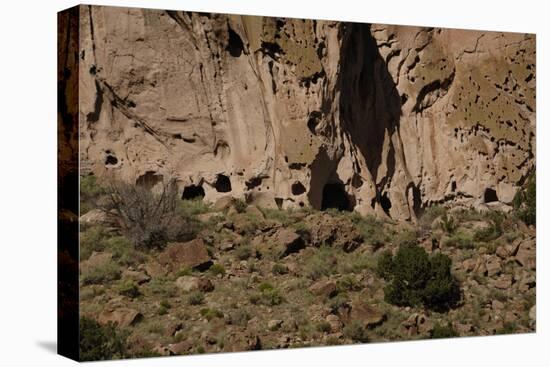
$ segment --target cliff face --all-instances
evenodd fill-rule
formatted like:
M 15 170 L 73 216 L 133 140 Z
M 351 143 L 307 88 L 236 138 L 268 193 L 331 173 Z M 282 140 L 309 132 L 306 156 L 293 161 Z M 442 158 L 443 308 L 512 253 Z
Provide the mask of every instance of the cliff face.
M 309 205 L 318 209 L 333 207 L 389 216 L 396 219 L 413 219 L 429 204 L 453 201 L 471 205 L 493 202 L 510 203 L 518 187 L 535 165 L 535 39 L 534 35 L 307 20 L 89 6 L 81 6 L 80 99 L 81 167 L 99 176 L 111 175 L 149 187 L 163 179 L 176 178 L 184 196 L 203 195 L 209 202 L 230 194 L 264 206 L 295 207 Z

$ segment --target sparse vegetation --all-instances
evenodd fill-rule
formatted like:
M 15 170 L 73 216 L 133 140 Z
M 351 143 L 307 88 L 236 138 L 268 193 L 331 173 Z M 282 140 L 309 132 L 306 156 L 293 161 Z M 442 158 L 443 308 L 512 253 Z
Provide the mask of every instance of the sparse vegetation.
M 201 228 L 201 223 L 192 216 L 193 211 L 180 202 L 176 185 L 174 181 L 164 182 L 159 194 L 146 188 L 121 182 L 115 182 L 111 184 L 108 196 L 108 203 L 103 209 L 114 211 L 122 227 L 121 229 L 125 234 L 136 246 L 149 249 L 154 248 L 162 248 L 169 241 L 186 241 L 192 239 Z
M 431 339 L 450 338 L 459 336 L 450 323 L 444 326 L 438 323 L 436 323 L 431 333 Z
M 132 298 L 138 297 L 141 293 L 140 293 L 138 284 L 135 281 L 130 280 L 124 281 L 123 281 L 117 286 L 119 294 Z
M 367 332 L 364 326 L 360 324 L 360 322 L 354 320 L 351 323 L 344 327 L 343 332 L 345 336 L 357 342 L 364 343 L 368 343 L 369 339 Z
M 114 359 L 120 359 L 126 357 L 126 334 L 118 331 L 114 325 L 110 324 L 104 326 L 92 319 L 81 316 L 79 324 L 80 336 L 79 335 L 80 357 L 83 361 L 105 360 Z
M 187 298 L 187 301 L 189 305 L 199 305 L 203 303 L 205 298 L 204 294 L 202 292 L 198 291 L 194 291 L 190 293 Z
M 514 198 L 513 203 L 518 217 L 524 222 L 529 225 L 536 225 L 536 176 L 533 172 L 527 179 L 524 188 L 517 192 Z

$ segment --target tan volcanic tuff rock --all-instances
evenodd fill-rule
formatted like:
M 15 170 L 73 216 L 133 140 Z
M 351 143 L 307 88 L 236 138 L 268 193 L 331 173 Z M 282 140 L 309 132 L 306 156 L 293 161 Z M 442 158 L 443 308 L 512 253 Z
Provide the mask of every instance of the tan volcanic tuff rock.
M 81 5 L 80 35 L 79 80 L 81 166 L 100 177 L 111 176 L 150 187 L 169 178 L 176 178 L 184 199 L 199 196 L 212 203 L 225 196 L 239 197 L 262 207 L 289 207 L 338 208 L 412 221 L 426 205 L 455 201 L 468 206 L 493 202 L 510 203 L 519 185 L 535 164 L 535 35 L 523 34 L 262 17 Z

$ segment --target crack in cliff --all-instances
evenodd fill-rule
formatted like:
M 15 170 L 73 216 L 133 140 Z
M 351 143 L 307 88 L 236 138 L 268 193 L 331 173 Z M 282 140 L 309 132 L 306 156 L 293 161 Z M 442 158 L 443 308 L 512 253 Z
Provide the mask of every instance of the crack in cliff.
M 120 112 L 130 120 L 134 122 L 154 138 L 166 148 L 170 150 L 169 146 L 167 145 L 162 136 L 169 137 L 159 132 L 155 129 L 141 117 L 129 110 L 128 102 L 125 99 L 121 98 L 107 82 L 97 78 L 96 81 L 98 85 L 103 87 L 103 91 L 105 92 L 113 107 L 117 108 Z

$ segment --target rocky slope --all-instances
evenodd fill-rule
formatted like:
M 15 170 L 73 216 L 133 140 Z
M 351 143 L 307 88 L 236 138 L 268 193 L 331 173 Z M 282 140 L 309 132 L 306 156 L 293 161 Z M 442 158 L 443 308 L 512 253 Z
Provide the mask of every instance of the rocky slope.
M 229 203 L 223 208 L 208 208 L 203 202 L 186 202 L 202 225 L 195 239 L 185 243 L 172 243 L 162 250 L 147 251 L 136 247 L 102 220 L 102 212 L 94 209 L 81 217 L 80 315 L 106 325 L 113 322 L 124 338 L 126 357 L 189 354 L 405 340 L 458 336 L 472 336 L 534 332 L 536 323 L 535 230 L 512 216 L 501 217 L 492 212 L 483 213 L 460 210 L 445 211 L 442 207 L 433 208 L 423 215 L 418 225 L 335 211 L 259 209 L 255 206 L 241 207 L 239 212 Z M 398 307 L 385 301 L 387 282 L 379 275 L 378 263 L 385 250 L 395 252 L 399 247 L 411 242 L 420 244 L 429 254 L 446 254 L 452 261 L 452 273 L 460 283 L 461 301 L 446 312 L 437 312 L 422 306 Z M 441 226 L 441 219 L 448 215 L 455 219 L 453 228 Z M 494 221 L 497 217 L 502 219 L 497 229 Z
M 263 207 L 334 207 L 413 221 L 426 206 L 451 201 L 477 206 L 492 202 L 508 204 L 535 164 L 535 35 L 321 21 L 92 6 L 80 6 L 80 103 L 81 167 L 100 176 L 112 176 L 151 187 L 166 178 L 176 178 L 184 197 L 204 196 L 211 203 L 223 196 L 241 197 Z

